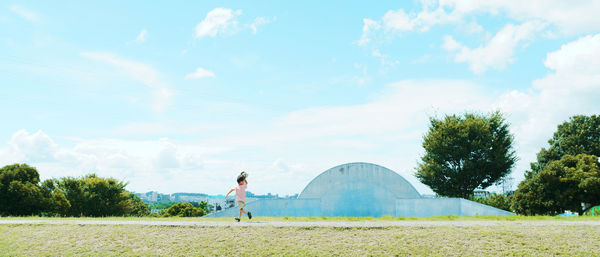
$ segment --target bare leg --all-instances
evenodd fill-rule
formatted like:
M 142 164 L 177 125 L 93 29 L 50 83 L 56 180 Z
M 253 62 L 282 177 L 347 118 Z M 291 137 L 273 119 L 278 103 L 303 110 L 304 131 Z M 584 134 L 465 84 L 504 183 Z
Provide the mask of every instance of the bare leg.
M 239 213 L 239 217 L 237 218 L 241 219 L 242 213 L 248 214 L 247 213 L 247 212 L 242 209 L 240 209 Z

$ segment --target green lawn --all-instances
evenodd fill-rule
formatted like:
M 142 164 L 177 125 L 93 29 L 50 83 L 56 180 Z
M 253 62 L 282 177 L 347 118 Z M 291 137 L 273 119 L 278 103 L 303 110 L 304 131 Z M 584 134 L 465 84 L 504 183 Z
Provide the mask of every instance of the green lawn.
M 472 226 L 468 227 L 446 226 L 433 227 L 421 226 L 370 228 L 296 227 L 276 227 L 270 226 L 252 227 L 225 226 L 221 227 L 117 225 L 0 225 L 0 254 L 5 256 L 86 255 L 102 256 L 111 255 L 151 255 L 178 256 L 201 255 L 208 256 L 235 255 L 250 256 L 281 255 L 322 256 L 326 255 L 351 256 L 384 255 L 485 256 L 559 255 L 578 256 L 600 256 L 600 226 L 572 225 L 537 225 L 533 219 L 531 222 L 506 222 L 496 226 Z M 213 219 L 181 219 L 172 218 L 151 220 L 215 220 Z M 267 218 L 271 220 L 284 221 L 286 218 Z M 468 219 L 454 217 L 446 219 Z M 315 220 L 311 218 L 303 218 L 307 220 Z

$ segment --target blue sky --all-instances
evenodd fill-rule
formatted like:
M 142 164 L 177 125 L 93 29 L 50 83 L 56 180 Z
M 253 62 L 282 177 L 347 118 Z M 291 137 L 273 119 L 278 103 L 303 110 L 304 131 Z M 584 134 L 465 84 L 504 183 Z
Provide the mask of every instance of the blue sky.
M 412 176 L 421 151 L 421 138 L 427 130 L 427 117 L 470 111 L 485 112 L 499 110 L 505 113 L 515 137 L 519 160 L 512 174 L 516 184 L 523 179 L 523 173 L 558 125 L 574 114 L 597 114 L 600 107 L 600 19 L 596 14 L 600 7 L 599 1 L 484 1 L 379 1 L 375 3 L 338 1 L 287 2 L 271 1 L 181 2 L 160 5 L 139 1 L 70 2 L 8 1 L 0 5 L 0 118 L 0 165 L 22 162 L 37 166 L 43 178 L 81 175 L 92 172 L 129 181 L 129 190 L 140 191 L 224 193 L 240 170 L 249 171 L 253 193 L 297 194 L 316 175 L 333 166 L 347 162 L 364 161 L 383 165 L 405 176 L 422 193 L 432 193 Z

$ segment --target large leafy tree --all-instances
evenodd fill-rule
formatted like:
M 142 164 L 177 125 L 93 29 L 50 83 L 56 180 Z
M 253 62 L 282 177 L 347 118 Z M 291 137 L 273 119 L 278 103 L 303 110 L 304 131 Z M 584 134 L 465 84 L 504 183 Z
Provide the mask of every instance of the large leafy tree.
M 442 119 L 430 118 L 430 127 L 428 132 L 424 137 L 423 145 L 425 153 L 416 169 L 416 176 L 423 183 L 431 187 L 433 191 L 442 196 L 469 198 L 476 188 L 485 188 L 494 184 L 500 179 L 510 173 L 517 158 L 512 148 L 513 144 L 513 136 L 509 133 L 508 125 L 501 113 L 495 112 L 485 115 L 468 113 L 463 116 L 451 115 L 446 116 Z
M 600 204 L 600 164 L 596 156 L 584 154 L 580 154 L 576 156 L 568 155 L 563 156 L 560 160 L 552 161 L 536 174 L 532 174 L 521 183 L 513 196 L 512 208 L 519 214 L 532 215 L 555 215 L 568 210 L 582 214 L 590 208 Z
M 537 155 L 537 161 L 531 164 L 531 170 L 526 172 L 526 178 L 533 177 L 547 166 L 551 161 L 559 160 L 565 155 L 591 154 L 590 155 L 600 156 L 600 115 L 595 115 L 589 116 L 580 115 L 569 118 L 570 120 L 559 125 L 553 136 L 548 142 L 550 146 L 541 150 Z
M 16 164 L 12 165 L 8 165 L 0 168 L 0 215 L 15 215 L 19 216 L 37 214 L 41 212 L 43 205 L 42 192 L 39 183 L 40 181 L 39 174 L 35 168 L 27 165 L 28 164 Z

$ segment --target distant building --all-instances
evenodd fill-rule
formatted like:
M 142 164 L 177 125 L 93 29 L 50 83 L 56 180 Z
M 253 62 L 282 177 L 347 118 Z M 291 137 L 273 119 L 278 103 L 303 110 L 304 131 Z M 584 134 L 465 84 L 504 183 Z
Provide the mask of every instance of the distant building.
M 491 194 L 490 192 L 483 190 L 476 190 L 473 192 L 474 196 L 474 197 L 481 198 L 486 198 L 490 196 Z
M 171 197 L 172 201 L 183 202 L 195 202 L 208 201 L 209 196 L 207 194 L 195 193 L 175 193 L 171 195 Z
M 171 198 L 172 197 L 168 194 L 162 194 L 154 191 L 150 191 L 150 192 L 139 194 L 140 198 L 144 201 L 149 202 L 159 202 L 172 201 Z

